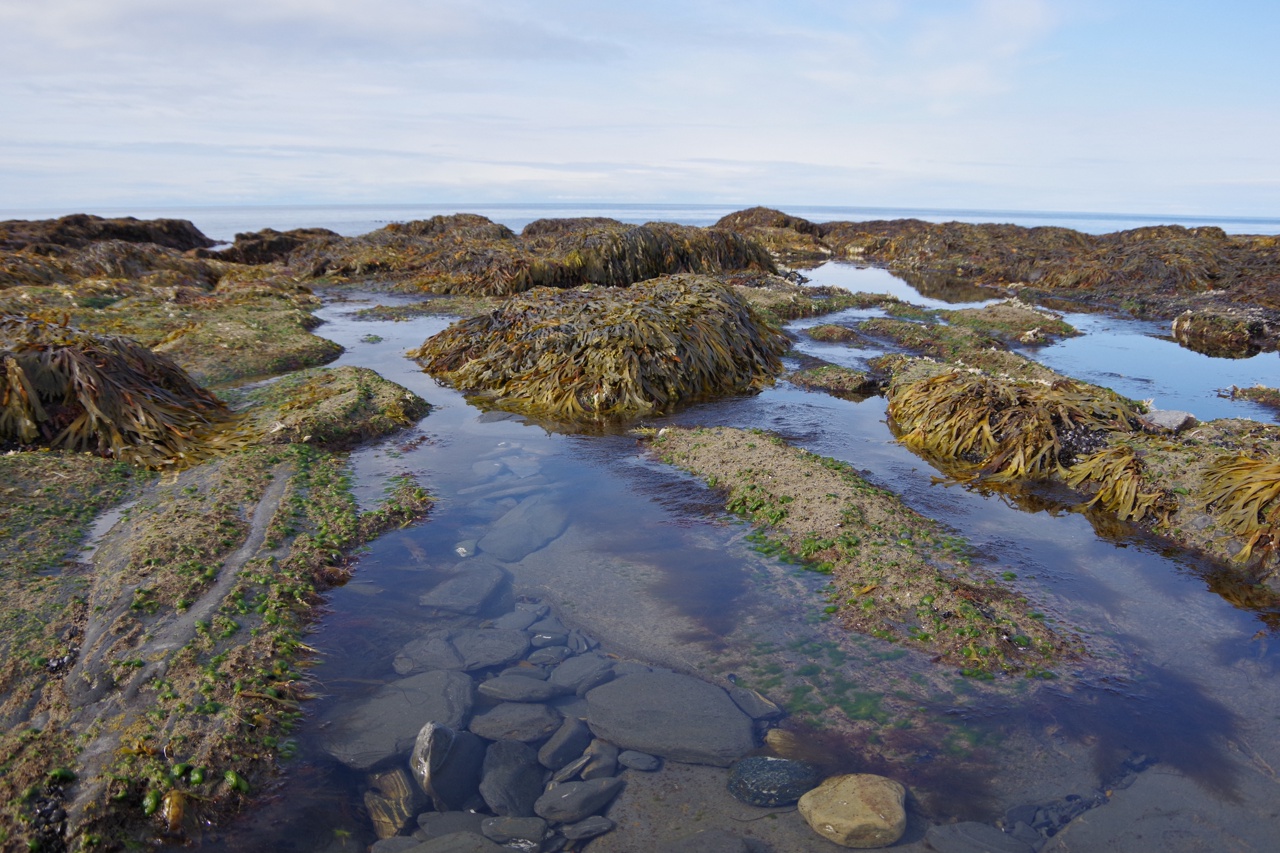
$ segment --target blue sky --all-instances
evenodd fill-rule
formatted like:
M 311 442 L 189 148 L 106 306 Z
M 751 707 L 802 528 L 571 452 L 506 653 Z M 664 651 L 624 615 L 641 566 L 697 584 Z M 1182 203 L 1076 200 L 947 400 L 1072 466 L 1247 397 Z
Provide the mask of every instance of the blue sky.
M 26 0 L 0 0 L 0 209 L 150 205 L 557 201 L 799 204 L 1280 216 L 1280 4 L 1273 0 L 1200 2 L 1130 0 L 629 0 Z

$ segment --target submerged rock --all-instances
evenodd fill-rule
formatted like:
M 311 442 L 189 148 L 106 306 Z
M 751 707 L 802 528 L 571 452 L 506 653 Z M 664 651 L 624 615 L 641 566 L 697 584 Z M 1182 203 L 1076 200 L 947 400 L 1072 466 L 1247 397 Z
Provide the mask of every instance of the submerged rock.
M 509 585 L 509 577 L 503 569 L 491 563 L 468 560 L 460 565 L 454 575 L 420 597 L 419 604 L 433 611 L 472 615 L 478 614 Z
M 674 673 L 650 672 L 618 678 L 587 693 L 588 723 L 597 737 L 619 746 L 683 762 L 727 766 L 755 746 L 753 721 L 733 701 L 723 689 L 695 678 Z
M 905 790 L 901 784 L 887 778 L 870 774 L 850 774 L 829 778 L 799 799 L 798 810 L 812 829 L 825 838 L 841 846 L 855 848 L 872 848 L 887 847 L 900 839 L 906 829 Z
M 736 762 L 731 768 L 728 781 L 728 790 L 736 798 L 750 805 L 762 807 L 776 807 L 795 803 L 803 795 L 818 785 L 821 777 L 818 768 L 806 762 L 768 756 L 751 756 Z
M 550 821 L 565 823 L 574 823 L 602 811 L 624 787 L 623 780 L 616 778 L 601 778 L 587 781 L 567 782 L 557 786 L 539 797 L 535 804 L 535 812 Z
M 527 555 L 544 547 L 562 534 L 568 526 L 569 518 L 567 511 L 551 498 L 542 494 L 537 494 L 522 501 L 515 507 L 493 523 L 488 533 L 479 540 L 478 547 L 482 552 L 507 562 L 515 562 Z
M 414 744 L 424 720 L 434 720 L 448 728 L 461 728 L 469 720 L 474 699 L 474 685 L 468 676 L 455 672 L 438 671 L 413 676 L 389 683 L 354 707 L 340 709 L 330 716 L 324 738 L 325 748 L 337 759 L 353 769 L 367 770 L 406 754 Z
M 487 747 L 483 740 L 470 732 L 456 731 L 449 727 L 429 721 L 421 730 L 416 740 L 410 760 L 410 766 L 420 787 L 431 799 L 437 811 L 460 810 L 476 803 Z

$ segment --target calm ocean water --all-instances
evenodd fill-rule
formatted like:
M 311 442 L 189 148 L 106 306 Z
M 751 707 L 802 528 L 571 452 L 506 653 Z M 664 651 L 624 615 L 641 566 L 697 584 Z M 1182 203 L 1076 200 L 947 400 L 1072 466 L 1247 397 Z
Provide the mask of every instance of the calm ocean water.
M 103 216 L 133 216 L 141 219 L 177 218 L 190 220 L 212 239 L 230 243 L 235 234 L 269 227 L 281 230 L 304 227 L 324 227 L 344 235 L 360 235 L 389 224 L 460 212 L 477 213 L 518 231 L 535 219 L 581 216 L 605 216 L 632 223 L 667 221 L 703 227 L 749 205 L 659 204 L 474 204 L 457 203 L 410 205 L 335 205 L 100 208 L 81 211 L 62 209 L 0 210 L 0 220 L 49 218 L 82 211 Z M 1072 212 L 892 208 L 784 205 L 784 212 L 816 222 L 915 218 L 935 222 L 1007 223 L 1025 226 L 1060 226 L 1097 234 L 1153 225 L 1216 226 L 1235 234 L 1280 234 L 1280 218 L 1185 216 Z

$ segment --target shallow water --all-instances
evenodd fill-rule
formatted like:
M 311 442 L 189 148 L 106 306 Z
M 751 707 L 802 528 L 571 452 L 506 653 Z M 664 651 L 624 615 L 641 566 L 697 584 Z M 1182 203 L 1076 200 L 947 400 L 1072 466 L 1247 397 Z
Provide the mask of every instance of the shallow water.
M 881 398 L 854 403 L 780 384 L 762 394 L 692 407 L 654 422 L 767 428 L 817 453 L 843 459 L 969 539 L 992 572 L 1016 574 L 1012 584 L 1050 618 L 1081 628 L 1096 658 L 1063 669 L 1057 681 L 982 682 L 965 679 L 913 652 L 844 633 L 823 619 L 822 578 L 761 556 L 750 549 L 744 526 L 723 517 L 710 493 L 685 475 L 647 459 L 628 435 L 576 435 L 497 413 L 483 414 L 421 372 L 401 354 L 447 324 L 441 319 L 375 324 L 349 318 L 354 303 L 326 306 L 322 333 L 348 347 L 340 363 L 368 366 L 422 394 L 436 407 L 414 432 L 352 456 L 361 502 L 372 503 L 389 475 L 411 471 L 440 499 L 428 522 L 377 539 L 360 559 L 353 582 L 330 594 L 330 609 L 309 641 L 325 659 L 314 672 L 324 695 L 298 734 L 299 754 L 278 796 L 207 844 L 224 849 L 359 849 L 374 838 L 360 807 L 360 780 L 316 746 L 324 712 L 392 679 L 394 651 L 426 626 L 417 601 L 520 495 L 550 494 L 570 512 L 565 535 L 511 565 L 517 593 L 545 600 L 565 623 L 597 638 L 609 653 L 693 673 L 722 684 L 732 679 L 759 687 L 790 710 L 808 742 L 828 755 L 828 770 L 884 772 L 909 786 L 922 818 L 995 820 L 1011 807 L 1095 794 L 1150 766 L 1191 779 L 1191 804 L 1213 803 L 1250 825 L 1242 850 L 1274 830 L 1277 818 L 1256 804 L 1276 801 L 1280 743 L 1273 726 L 1280 689 L 1269 614 L 1237 608 L 1213 590 L 1221 567 L 1162 550 L 1138 532 L 1075 512 L 1061 496 L 995 493 L 933 484 L 934 470 L 891 440 Z M 1185 388 L 1192 401 L 1208 400 L 1220 368 L 1164 375 L 1168 351 L 1146 348 L 1145 327 L 1087 317 L 1095 344 L 1124 339 L 1126 374 L 1159 388 Z M 811 273 L 816 282 L 874 291 L 885 274 L 844 267 Z M 812 835 L 777 840 L 778 850 L 835 850 Z M 1077 354 L 1086 380 L 1117 358 L 1089 361 Z M 694 829 L 732 819 L 712 813 Z M 606 836 L 590 849 L 616 850 Z M 681 814 L 655 815 L 678 826 Z M 1231 402 L 1236 416 L 1252 409 Z

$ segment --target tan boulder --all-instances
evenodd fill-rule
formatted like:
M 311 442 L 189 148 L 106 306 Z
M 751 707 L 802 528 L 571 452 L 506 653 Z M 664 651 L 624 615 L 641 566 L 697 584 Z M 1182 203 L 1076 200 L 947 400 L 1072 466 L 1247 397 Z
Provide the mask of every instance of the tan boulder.
M 851 774 L 827 778 L 823 783 L 800 798 L 797 809 L 813 830 L 838 845 L 853 848 L 872 848 L 887 847 L 900 839 L 906 829 L 905 788 L 896 781 L 872 774 Z

